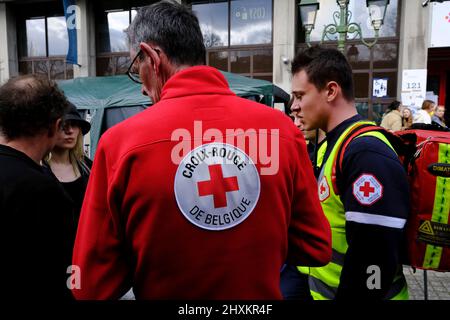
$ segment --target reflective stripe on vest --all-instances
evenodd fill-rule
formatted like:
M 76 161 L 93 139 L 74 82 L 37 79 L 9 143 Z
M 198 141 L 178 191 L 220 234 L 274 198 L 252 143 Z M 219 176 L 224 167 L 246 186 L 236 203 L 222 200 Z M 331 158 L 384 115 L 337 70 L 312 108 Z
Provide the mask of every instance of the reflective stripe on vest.
M 346 222 L 344 208 L 340 198 L 334 189 L 332 181 L 336 177 L 332 177 L 333 164 L 336 160 L 337 154 L 342 143 L 345 138 L 353 129 L 362 124 L 375 124 L 372 122 L 362 121 L 353 124 L 341 134 L 323 166 L 318 180 L 319 184 L 319 196 L 321 191 L 320 187 L 322 179 L 328 184 L 329 194 L 321 203 L 324 212 L 330 223 L 332 237 L 333 259 L 330 263 L 323 267 L 315 267 L 309 268 L 309 281 L 311 293 L 314 299 L 334 299 L 338 287 L 345 255 L 348 248 L 345 231 L 345 226 Z M 402 275 L 400 281 L 397 287 L 396 280 L 391 287 L 386 299 L 408 299 L 408 294 L 405 280 Z M 360 134 L 356 139 L 363 136 L 368 136 L 375 137 L 387 144 L 393 150 L 394 150 L 385 136 L 380 132 L 373 131 Z M 301 272 L 304 271 L 301 267 Z
M 448 213 L 450 210 L 450 182 L 448 178 L 438 176 L 436 179 L 435 196 L 432 216 L 431 221 L 443 224 L 448 224 Z M 439 267 L 441 259 L 443 247 L 441 246 L 436 246 L 429 244 L 427 244 L 423 263 L 423 267 L 427 269 L 432 268 L 436 269 Z M 439 143 L 438 163 L 450 163 L 450 144 Z

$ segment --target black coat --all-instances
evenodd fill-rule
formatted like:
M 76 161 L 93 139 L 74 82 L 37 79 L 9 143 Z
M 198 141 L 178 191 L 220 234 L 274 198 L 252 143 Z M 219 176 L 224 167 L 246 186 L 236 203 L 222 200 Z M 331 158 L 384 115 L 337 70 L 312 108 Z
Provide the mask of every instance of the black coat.
M 2 291 L 7 295 L 8 299 L 35 299 L 57 300 L 70 298 L 70 293 L 66 286 L 67 268 L 71 263 L 71 243 L 74 236 L 73 223 L 73 214 L 70 201 L 55 178 L 48 175 L 41 166 L 37 164 L 25 154 L 7 146 L 0 145 L 0 183 L 1 251 L 2 255 L 1 270 Z

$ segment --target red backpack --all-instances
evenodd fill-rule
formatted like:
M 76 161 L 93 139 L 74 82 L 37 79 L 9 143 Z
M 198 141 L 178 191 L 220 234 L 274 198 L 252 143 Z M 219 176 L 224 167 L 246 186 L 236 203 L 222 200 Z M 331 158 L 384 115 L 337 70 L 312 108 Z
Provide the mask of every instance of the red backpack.
M 450 271 L 450 160 L 450 132 L 421 130 L 407 130 L 396 134 L 407 144 L 414 147 L 415 151 L 413 155 L 403 155 L 403 159 L 407 169 L 410 184 L 411 198 L 411 212 L 407 224 L 407 243 L 408 261 L 411 266 L 419 268 L 440 271 Z
M 333 169 L 334 176 L 337 170 L 341 170 L 344 152 L 349 143 L 360 134 L 371 131 L 380 131 L 386 136 L 396 151 L 407 172 L 409 181 L 411 197 L 411 211 L 406 226 L 406 264 L 416 268 L 439 271 L 450 271 L 450 132 L 445 129 L 440 130 L 435 126 L 422 126 L 425 130 L 418 129 L 399 131 L 393 134 L 378 126 L 363 124 L 354 129 L 345 138 L 337 155 L 337 165 Z

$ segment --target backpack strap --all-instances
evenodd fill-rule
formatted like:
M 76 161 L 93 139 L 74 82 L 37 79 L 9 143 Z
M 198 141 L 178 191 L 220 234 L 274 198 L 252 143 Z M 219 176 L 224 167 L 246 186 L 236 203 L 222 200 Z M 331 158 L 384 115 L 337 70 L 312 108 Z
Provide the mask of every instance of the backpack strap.
M 337 185 L 337 176 L 342 174 L 342 165 L 344 156 L 346 149 L 352 140 L 364 133 L 377 131 L 387 135 L 393 135 L 383 128 L 372 124 L 362 123 L 364 124 L 357 125 L 349 132 L 348 132 L 346 136 L 341 143 L 337 152 L 334 159 L 332 169 L 332 184 L 336 195 L 341 194 Z

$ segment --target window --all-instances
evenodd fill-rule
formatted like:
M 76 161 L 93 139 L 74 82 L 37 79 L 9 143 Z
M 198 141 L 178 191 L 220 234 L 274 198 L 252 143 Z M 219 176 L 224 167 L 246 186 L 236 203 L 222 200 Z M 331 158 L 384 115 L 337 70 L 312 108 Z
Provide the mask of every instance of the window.
M 243 45 L 270 44 L 272 41 L 272 2 L 267 0 L 235 0 L 231 2 L 230 10 L 231 14 L 230 24 L 230 41 L 231 45 Z
M 228 2 L 219 2 L 217 3 L 211 3 L 192 5 L 192 9 L 196 15 L 198 17 L 206 48 L 228 46 Z
M 192 5 L 193 12 L 197 15 L 203 35 L 205 46 L 207 50 L 207 64 L 215 67 L 221 70 L 241 74 L 247 76 L 271 81 L 273 70 L 272 24 L 273 0 L 231 0 L 229 1 L 186 1 Z
M 135 0 L 100 0 L 95 2 L 94 5 L 96 28 L 96 39 L 97 57 L 96 62 L 97 76 L 104 76 L 120 74 L 124 74 L 126 71 L 130 62 L 128 40 L 125 31 L 128 27 L 135 16 L 137 12 L 137 7 L 150 4 L 153 1 Z
M 73 66 L 65 62 L 66 56 L 68 49 L 68 37 L 62 3 L 45 3 L 35 4 L 31 3 L 26 6 L 16 7 L 17 17 L 17 31 L 19 62 L 19 74 L 43 74 L 52 79 L 68 79 L 73 78 Z
M 320 0 L 320 8 L 317 12 L 315 26 L 311 33 L 311 41 L 321 41 L 324 26 L 334 22 L 333 17 L 334 12 L 339 12 L 339 7 L 336 2 L 336 0 Z M 363 36 L 366 38 L 372 38 L 374 35 L 374 30 L 371 24 L 368 9 L 366 5 L 366 1 L 356 0 L 350 0 L 348 7 L 348 10 L 352 12 L 350 22 L 357 22 L 361 27 Z M 399 0 L 390 0 L 387 8 L 384 23 L 379 33 L 380 38 L 384 38 L 395 37 L 398 33 L 398 26 Z M 328 41 L 337 41 L 337 34 L 333 35 L 329 35 L 323 40 Z M 299 26 L 302 26 L 301 19 L 299 19 Z M 304 31 L 302 31 L 300 36 L 304 36 Z

